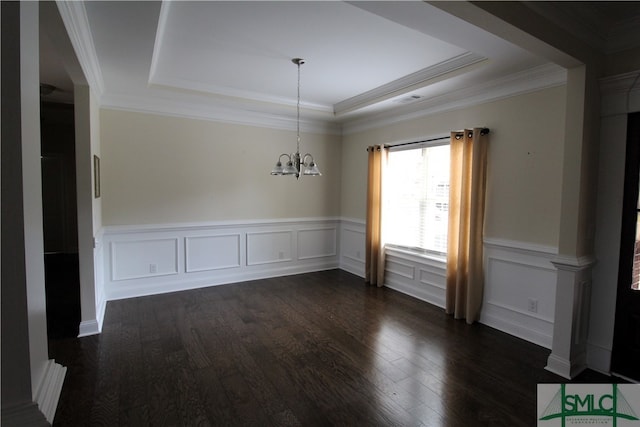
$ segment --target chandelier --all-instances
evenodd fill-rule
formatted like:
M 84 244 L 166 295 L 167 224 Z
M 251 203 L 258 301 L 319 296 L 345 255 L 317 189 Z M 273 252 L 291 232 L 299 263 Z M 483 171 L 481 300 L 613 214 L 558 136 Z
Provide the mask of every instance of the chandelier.
M 319 170 L 314 160 L 312 155 L 308 153 L 303 156 L 300 155 L 300 66 L 305 63 L 305 59 L 295 58 L 291 61 L 298 66 L 297 104 L 297 145 L 296 152 L 291 154 L 284 153 L 280 155 L 275 166 L 271 172 L 271 175 L 294 175 L 298 179 L 302 168 L 302 175 L 318 176 L 322 175 Z M 282 161 L 283 157 L 287 158 L 285 167 L 283 166 Z

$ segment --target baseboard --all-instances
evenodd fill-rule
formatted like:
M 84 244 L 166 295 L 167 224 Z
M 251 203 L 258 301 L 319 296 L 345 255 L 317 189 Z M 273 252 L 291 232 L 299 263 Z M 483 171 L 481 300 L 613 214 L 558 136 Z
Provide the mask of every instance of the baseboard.
M 54 418 L 63 384 L 67 369 L 61 365 L 57 364 L 54 360 L 49 360 L 43 377 L 35 395 L 35 400 L 40 410 L 48 422 L 52 423 Z
M 582 354 L 574 358 L 574 360 L 568 360 L 553 354 L 551 354 L 548 359 L 545 369 L 555 374 L 570 380 L 574 378 L 587 368 L 586 361 L 586 356 Z
M 485 303 L 482 310 L 479 322 L 485 325 L 551 350 L 552 344 L 553 322 L 548 319 L 543 319 L 529 314 L 522 311 L 517 311 L 510 307 L 504 306 L 498 306 L 494 304 Z
M 82 321 L 79 326 L 79 332 L 78 337 L 83 337 L 98 334 L 102 331 L 99 322 L 95 319 L 86 321 Z
M 390 280 L 386 279 L 385 282 L 385 287 L 386 287 L 426 302 L 433 305 L 444 309 L 445 305 L 445 301 L 443 296 L 434 294 L 421 287 L 419 288 L 410 283 L 405 283 L 398 281 Z
M 82 321 L 79 326 L 79 332 L 78 337 L 83 337 L 97 334 L 101 333 L 106 307 L 106 301 L 103 297 L 96 306 L 96 319 L 86 320 L 88 321 Z
M 563 377 L 567 379 L 571 379 L 570 370 L 570 362 L 553 354 L 551 354 L 548 359 L 545 369 L 555 374 Z
M 1 412 L 1 418 L 2 426 L 7 427 L 49 427 L 50 425 L 42 412 L 38 409 L 38 405 L 34 402 L 26 402 L 24 403 L 7 407 L 3 406 Z
M 102 297 L 97 305 L 96 310 L 96 319 L 98 331 L 99 334 L 101 332 L 104 319 L 104 317 L 106 309 L 106 299 L 104 299 L 104 294 L 101 294 Z
M 338 268 L 345 271 L 360 277 L 365 278 L 364 268 L 358 268 L 358 266 L 356 266 L 350 265 L 344 262 L 340 264 Z
M 116 300 L 168 293 L 209 287 L 263 279 L 301 274 L 334 269 L 338 268 L 337 263 L 322 263 L 318 264 L 269 269 L 253 272 L 246 272 L 230 275 L 191 281 L 187 280 L 179 280 L 171 282 L 161 283 L 154 284 L 150 286 L 142 285 L 129 287 L 125 289 L 112 290 L 109 294 L 109 300 Z

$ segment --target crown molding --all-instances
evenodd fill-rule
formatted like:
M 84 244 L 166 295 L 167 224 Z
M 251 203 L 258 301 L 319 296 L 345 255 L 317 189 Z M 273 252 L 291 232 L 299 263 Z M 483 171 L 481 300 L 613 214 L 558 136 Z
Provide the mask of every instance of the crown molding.
M 408 105 L 344 123 L 343 128 L 343 134 L 351 134 L 381 127 L 404 121 L 447 111 L 455 110 L 548 88 L 560 86 L 566 83 L 567 74 L 565 69 L 557 65 L 550 63 L 536 67 L 476 85 L 454 91 L 438 96 L 424 99 Z
M 263 95 L 258 94 L 254 92 L 237 89 L 228 88 L 221 86 L 210 85 L 190 80 L 175 78 L 166 79 L 155 76 L 149 80 L 149 87 L 185 93 L 193 93 L 201 95 L 216 96 L 227 98 L 233 98 L 243 100 L 249 102 L 259 102 L 273 104 L 280 106 L 295 107 L 297 102 L 286 98 Z M 324 105 L 301 101 L 301 107 L 307 109 L 329 114 L 333 114 L 333 108 L 329 105 Z
M 465 53 L 452 58 L 403 77 L 376 88 L 339 102 L 334 105 L 334 111 L 337 116 L 349 112 L 368 106 L 389 98 L 400 95 L 414 89 L 423 87 L 434 82 L 433 80 L 456 71 L 458 71 L 470 66 L 487 60 L 487 58 L 470 52 Z
M 600 79 L 599 82 L 600 89 L 602 94 L 618 93 L 622 92 L 623 93 L 640 90 L 640 85 L 638 82 L 640 79 L 640 70 L 618 75 L 605 77 Z
M 107 109 L 157 114 L 176 117 L 205 120 L 235 124 L 285 130 L 297 130 L 296 117 L 286 115 L 256 111 L 237 107 L 224 107 L 214 103 L 204 105 L 158 97 L 117 94 L 104 94 L 101 100 L 101 107 Z M 331 120 L 313 119 L 300 119 L 300 127 L 302 132 L 330 134 L 341 135 L 341 128 L 339 124 Z
M 83 2 L 56 0 L 56 4 L 63 22 L 88 84 L 99 98 L 104 94 L 104 83 L 102 74 L 95 48 L 85 7 Z
M 562 85 L 566 83 L 566 69 L 553 64 L 547 64 L 484 83 L 423 100 L 351 121 L 347 121 L 342 124 L 334 117 L 311 119 L 301 119 L 301 128 L 303 132 L 331 134 L 335 135 L 355 133 L 437 113 L 459 109 L 543 89 Z M 284 130 L 296 130 L 296 120 L 294 116 L 257 111 L 249 106 L 223 106 L 213 102 L 206 105 L 185 101 L 180 101 L 157 96 L 138 96 L 127 94 L 104 94 L 101 99 L 101 107 L 109 109 L 138 112 L 204 120 Z
M 599 79 L 599 83 L 601 98 L 601 110 L 600 112 L 602 117 L 618 115 L 625 115 L 632 112 L 640 111 L 640 69 L 632 72 L 606 77 Z

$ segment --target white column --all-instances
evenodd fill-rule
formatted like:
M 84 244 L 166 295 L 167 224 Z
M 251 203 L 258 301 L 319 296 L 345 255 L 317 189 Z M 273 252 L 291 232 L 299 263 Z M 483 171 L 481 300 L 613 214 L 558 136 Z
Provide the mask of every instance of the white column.
M 589 310 L 591 287 L 591 271 L 594 259 L 590 257 L 575 258 L 565 257 L 558 257 L 552 262 L 557 269 L 556 303 L 554 321 L 552 352 L 548 359 L 546 369 L 568 379 L 574 378 L 587 367 L 586 360 L 587 338 L 589 324 Z

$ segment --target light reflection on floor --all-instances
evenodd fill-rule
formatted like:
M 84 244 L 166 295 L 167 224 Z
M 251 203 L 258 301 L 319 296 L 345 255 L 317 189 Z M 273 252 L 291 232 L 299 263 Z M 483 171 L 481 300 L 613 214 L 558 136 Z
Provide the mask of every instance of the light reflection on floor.
M 442 418 L 446 417 L 446 405 L 443 400 L 444 384 L 442 380 L 445 358 L 440 345 L 431 344 L 417 337 L 410 327 L 405 326 L 395 320 L 388 319 L 378 324 L 373 361 L 376 370 L 380 371 L 379 380 L 376 384 L 385 394 L 394 396 L 395 402 L 401 406 L 417 420 L 431 420 L 430 425 L 439 425 Z M 434 370 L 434 363 L 438 368 Z M 410 360 L 405 355 L 410 355 Z

